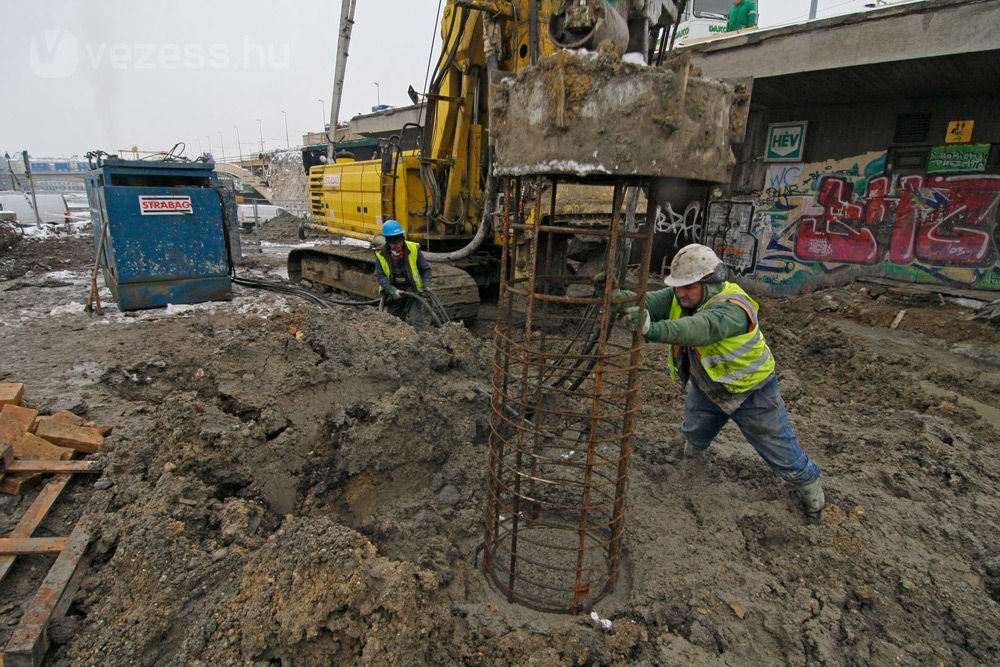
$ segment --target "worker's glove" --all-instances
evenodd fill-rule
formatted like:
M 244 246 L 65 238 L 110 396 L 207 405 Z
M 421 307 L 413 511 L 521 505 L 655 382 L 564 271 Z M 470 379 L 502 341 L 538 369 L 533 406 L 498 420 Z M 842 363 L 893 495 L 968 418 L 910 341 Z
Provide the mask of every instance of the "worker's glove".
M 648 310 L 632 307 L 626 311 L 626 325 L 633 331 L 639 331 L 644 337 L 649 333 L 651 326 L 650 316 Z
M 630 308 L 635 308 L 634 303 L 617 303 L 612 305 L 611 311 L 614 316 L 619 316 L 623 314 Z M 620 290 L 612 293 L 611 298 L 617 300 L 634 298 L 638 295 L 634 292 L 626 290 Z
M 430 283 L 426 281 L 425 281 L 423 285 L 418 291 L 421 293 L 426 293 L 430 291 Z
M 401 293 L 397 288 L 393 286 L 389 286 L 387 292 L 389 300 L 396 301 L 401 298 Z

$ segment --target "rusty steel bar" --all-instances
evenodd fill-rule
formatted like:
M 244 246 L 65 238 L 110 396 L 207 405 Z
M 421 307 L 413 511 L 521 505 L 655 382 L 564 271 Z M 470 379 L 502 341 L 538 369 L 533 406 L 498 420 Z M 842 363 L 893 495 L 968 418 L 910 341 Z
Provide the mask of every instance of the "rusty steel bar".
M 613 305 L 642 305 L 642 297 L 613 298 L 621 287 L 644 293 L 652 242 L 652 227 L 648 218 L 635 225 L 634 209 L 622 216 L 627 189 L 641 184 L 638 180 L 617 179 L 608 210 L 610 222 L 602 226 L 557 217 L 555 198 L 560 181 L 554 177 L 548 185 L 550 200 L 544 203 L 542 179 L 506 178 L 502 233 L 501 291 L 495 332 L 483 568 L 488 580 L 511 601 L 546 611 L 580 613 L 618 586 L 638 369 L 641 362 L 642 337 L 614 324 Z M 576 272 L 586 263 L 573 254 L 575 239 L 603 241 L 603 281 Z M 623 284 L 630 256 L 638 259 L 637 284 Z
M 502 365 L 509 356 L 505 354 L 500 344 L 499 332 L 506 329 L 506 323 L 509 319 L 508 313 L 501 305 L 497 314 L 497 322 L 495 326 L 496 342 L 494 361 L 494 373 L 492 383 L 491 410 L 491 431 L 496 431 L 499 427 L 497 420 L 502 419 L 501 408 L 496 405 L 496 397 L 505 392 L 506 367 L 501 371 Z M 498 509 L 495 505 L 487 503 L 484 510 L 484 545 L 493 542 L 497 533 L 499 520 Z M 493 497 L 495 494 L 494 481 L 498 478 L 497 469 L 503 459 L 503 448 L 498 453 L 491 448 L 487 480 L 487 497 Z M 501 262 L 500 291 L 503 292 L 506 286 L 507 266 L 509 259 L 509 247 L 505 241 L 501 248 Z M 500 236 L 503 240 L 508 238 L 511 223 L 510 219 L 511 207 L 506 205 L 503 209 Z M 493 552 L 485 549 L 483 566 L 486 571 L 494 570 Z M 504 179 L 504 201 L 508 203 L 511 199 L 513 186 L 511 179 Z
M 632 453 L 632 423 L 636 408 L 636 391 L 627 392 L 624 419 L 624 430 L 627 435 L 623 441 L 623 460 L 627 462 Z M 615 517 L 623 517 L 625 492 L 627 481 L 627 467 L 623 464 L 618 471 L 618 488 L 616 492 L 616 502 L 614 513 Z M 636 387 L 638 369 L 641 362 L 641 346 L 635 345 L 633 349 L 629 365 L 628 386 Z M 612 527 L 610 551 L 620 551 L 623 535 L 624 521 L 615 521 Z M 639 308 L 645 310 L 645 299 L 648 287 L 648 271 L 640 271 L 638 278 L 637 292 L 640 296 Z M 654 228 L 654 220 L 657 207 L 656 197 L 651 194 L 647 204 L 647 218 L 646 227 L 650 229 Z M 643 249 L 641 266 L 648 267 L 651 261 L 652 243 L 647 243 Z M 617 585 L 618 568 L 610 576 L 612 588 Z M 633 334 L 637 343 L 642 337 L 638 331 Z

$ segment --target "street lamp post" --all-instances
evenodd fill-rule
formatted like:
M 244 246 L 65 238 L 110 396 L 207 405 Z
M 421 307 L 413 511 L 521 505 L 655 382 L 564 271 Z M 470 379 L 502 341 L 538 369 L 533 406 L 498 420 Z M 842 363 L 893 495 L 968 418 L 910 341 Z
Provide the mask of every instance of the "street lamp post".
M 239 134 L 238 127 L 235 127 L 236 135 L 239 160 L 241 164 L 243 161 L 242 151 L 240 138 Z
M 261 119 L 256 119 L 258 123 L 260 140 L 261 154 L 265 153 L 264 146 L 264 142 L 262 132 L 262 123 Z
M 212 154 L 214 158 L 214 152 L 212 146 L 211 139 L 210 135 L 206 136 L 206 137 L 209 149 L 209 154 Z
M 284 121 L 284 125 L 286 137 L 286 148 L 290 148 L 287 119 L 287 115 L 286 111 L 282 110 L 283 117 Z
M 380 97 L 380 87 L 378 82 L 376 81 L 374 84 L 376 88 L 377 94 L 377 106 L 381 106 Z
M 223 134 L 220 130 L 220 132 L 218 132 L 220 139 L 220 150 L 222 157 L 222 162 L 226 162 L 225 154 L 224 149 L 224 143 Z

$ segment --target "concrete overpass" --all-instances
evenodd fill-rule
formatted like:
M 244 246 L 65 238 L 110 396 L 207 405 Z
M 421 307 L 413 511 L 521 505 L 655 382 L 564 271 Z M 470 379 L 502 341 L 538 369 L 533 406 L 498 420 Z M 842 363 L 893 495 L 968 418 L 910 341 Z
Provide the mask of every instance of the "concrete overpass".
M 752 76 L 754 80 L 752 103 L 759 106 L 775 106 L 792 97 L 800 104 L 820 101 L 830 104 L 912 97 L 1000 93 L 1000 3 L 995 0 L 928 0 L 889 6 L 885 8 L 794 25 L 737 34 L 678 49 L 691 54 L 693 63 L 707 76 L 727 78 Z
M 746 284 L 774 294 L 797 293 L 868 276 L 1000 292 L 1000 43 L 1000 0 L 925 0 L 795 25 L 734 34 L 679 49 L 691 56 L 693 66 L 712 78 L 753 78 L 746 138 L 737 148 L 737 162 L 728 189 L 713 190 L 708 200 L 700 239 L 713 246 Z M 787 136 L 797 136 L 796 148 L 786 153 L 774 149 Z M 696 239 L 677 237 L 675 245 Z

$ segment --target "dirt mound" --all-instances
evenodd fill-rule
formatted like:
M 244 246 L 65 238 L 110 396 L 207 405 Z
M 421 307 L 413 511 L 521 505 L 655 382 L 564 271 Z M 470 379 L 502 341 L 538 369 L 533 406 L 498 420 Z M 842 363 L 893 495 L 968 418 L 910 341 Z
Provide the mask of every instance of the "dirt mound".
M 73 400 L 89 419 L 114 425 L 100 487 L 92 480 L 75 480 L 43 529 L 61 536 L 82 514 L 90 514 L 100 529 L 88 575 L 67 617 L 52 629 L 51 665 L 102 664 L 483 664 L 995 664 L 1000 658 L 1000 469 L 994 453 L 1000 412 L 1000 348 L 995 329 L 949 303 L 905 304 L 852 287 L 784 300 L 762 299 L 762 326 L 777 360 L 782 390 L 801 441 L 823 467 L 829 506 L 818 526 L 804 522 L 794 491 L 774 477 L 730 424 L 698 465 L 673 464 L 667 444 L 681 419 L 683 392 L 666 377 L 664 346 L 650 345 L 644 355 L 626 524 L 625 564 L 619 588 L 594 608 L 613 627 L 607 632 L 586 618 L 544 614 L 510 604 L 487 585 L 478 568 L 490 406 L 479 390 L 492 382 L 492 344 L 456 325 L 422 334 L 373 308 L 318 311 L 304 302 L 238 288 L 231 302 L 186 309 L 88 317 L 82 311 L 90 241 L 78 238 L 79 253 L 53 240 L 18 243 L 11 258 L 20 266 L 43 263 L 44 256 L 72 258 L 59 273 L 36 269 L 0 284 L 1 381 L 24 381 L 36 407 Z M 19 559 L 5 585 L 5 600 L 26 600 L 45 572 L 46 559 Z M 0 528 L 11 529 L 31 498 L 0 497 Z M 17 603 L 0 603 L 0 644 L 21 616 Z M 887 328 L 903 306 L 908 311 L 895 330 Z
M 305 220 L 288 212 L 283 212 L 278 215 L 265 222 L 261 231 L 261 236 L 262 240 L 273 242 L 298 242 L 299 225 Z
M 95 254 L 93 243 L 89 238 L 67 236 L 46 238 L 41 239 L 19 234 L 16 241 L 10 248 L 0 248 L 0 280 L 8 281 L 21 278 L 30 273 L 29 278 L 33 275 L 40 275 L 69 268 L 86 266 L 88 262 L 93 266 Z M 9 290 L 10 284 L 3 287 Z

